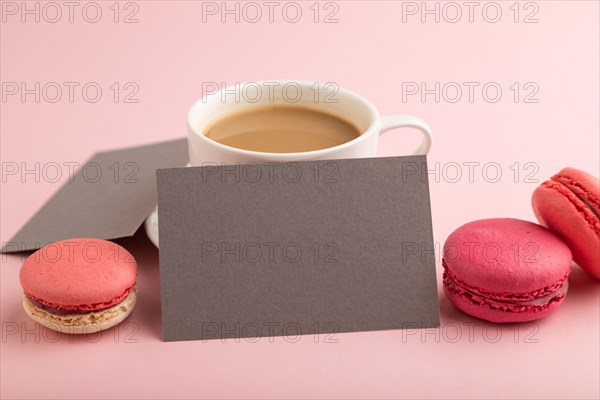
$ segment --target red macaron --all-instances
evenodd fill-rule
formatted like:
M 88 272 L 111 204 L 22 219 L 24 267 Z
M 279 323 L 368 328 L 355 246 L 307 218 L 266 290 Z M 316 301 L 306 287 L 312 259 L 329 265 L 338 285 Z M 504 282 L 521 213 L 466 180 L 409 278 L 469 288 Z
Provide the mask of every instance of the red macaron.
M 564 168 L 549 180 L 542 183 L 534 192 L 532 198 L 532 205 L 535 214 L 540 223 L 554 231 L 562 238 L 572 251 L 574 261 L 596 279 L 600 279 L 600 182 L 597 178 L 583 171 L 573 168 Z
M 444 268 L 443 281 L 445 294 L 456 307 L 470 315 L 493 322 L 522 322 L 535 320 L 546 316 L 558 308 L 566 296 L 571 262 L 571 253 L 569 249 L 557 235 L 543 226 L 528 221 L 506 218 L 473 221 L 458 228 L 449 236 L 444 246 L 442 263 Z
M 136 280 L 137 264 L 133 256 L 122 247 L 110 241 L 86 238 L 79 238 L 60 241 L 44 247 L 32 254 L 25 262 L 20 271 L 20 282 L 24 291 L 23 305 L 30 318 L 51 329 L 67 333 L 90 333 L 109 328 L 125 319 L 132 311 L 137 298 Z

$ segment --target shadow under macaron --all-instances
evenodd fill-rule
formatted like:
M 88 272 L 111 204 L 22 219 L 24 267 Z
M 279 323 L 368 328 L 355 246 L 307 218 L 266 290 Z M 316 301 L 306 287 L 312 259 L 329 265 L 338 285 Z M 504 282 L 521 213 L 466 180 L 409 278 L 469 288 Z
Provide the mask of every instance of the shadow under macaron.
M 138 296 L 136 305 L 131 316 L 125 322 L 135 323 L 142 336 L 151 336 L 162 342 L 162 316 L 161 307 L 159 269 L 159 257 L 158 250 L 146 235 L 144 227 L 142 225 L 132 237 L 118 239 L 114 241 L 129 251 L 136 260 L 138 265 L 136 285 L 138 289 Z
M 568 279 L 569 283 L 569 290 L 566 297 L 566 300 L 571 299 L 577 299 L 588 298 L 599 291 L 600 289 L 599 281 L 575 263 L 573 261 L 571 272 Z

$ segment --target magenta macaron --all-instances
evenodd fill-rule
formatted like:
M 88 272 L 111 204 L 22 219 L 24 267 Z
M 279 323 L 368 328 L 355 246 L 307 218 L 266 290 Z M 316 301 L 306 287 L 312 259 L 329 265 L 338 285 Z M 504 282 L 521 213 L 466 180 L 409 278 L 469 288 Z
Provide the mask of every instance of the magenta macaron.
M 137 296 L 136 281 L 137 263 L 127 250 L 113 242 L 97 239 L 79 238 L 61 241 L 45 246 L 28 257 L 20 271 L 20 282 L 24 291 L 23 306 L 28 315 L 37 322 L 51 329 L 66 333 L 92 333 L 112 327 L 125 319 L 134 308 Z
M 565 241 L 572 251 L 574 261 L 596 279 L 600 279 L 600 182 L 597 178 L 583 171 L 573 168 L 564 168 L 550 179 L 541 184 L 534 192 L 532 198 L 532 204 L 535 215 L 540 223 L 554 231 Z
M 458 228 L 448 238 L 443 249 L 443 281 L 445 294 L 457 308 L 470 315 L 493 322 L 522 322 L 535 320 L 546 316 L 558 308 L 566 296 L 572 255 L 566 244 L 554 233 L 541 225 L 517 219 L 500 218 L 473 221 Z

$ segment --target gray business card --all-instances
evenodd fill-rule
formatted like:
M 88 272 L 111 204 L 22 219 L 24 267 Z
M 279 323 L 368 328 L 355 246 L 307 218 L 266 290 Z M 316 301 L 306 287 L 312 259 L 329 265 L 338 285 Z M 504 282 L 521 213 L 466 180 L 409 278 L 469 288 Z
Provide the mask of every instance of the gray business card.
M 251 164 L 163 169 L 157 171 L 159 219 L 161 297 L 164 341 L 203 340 L 219 338 L 240 338 L 379 330 L 439 326 L 439 321 L 430 204 L 425 156 Z

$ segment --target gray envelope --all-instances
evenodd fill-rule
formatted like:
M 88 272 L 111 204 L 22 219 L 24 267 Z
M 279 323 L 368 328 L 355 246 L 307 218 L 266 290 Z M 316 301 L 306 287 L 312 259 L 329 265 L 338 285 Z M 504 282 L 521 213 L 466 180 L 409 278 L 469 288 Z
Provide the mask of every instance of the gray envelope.
M 186 166 L 188 158 L 186 138 L 172 141 L 98 153 L 82 165 L 73 175 L 16 234 L 9 242 L 4 243 L 0 252 L 5 253 L 37 249 L 47 244 L 66 239 L 80 237 L 91 237 L 103 239 L 114 239 L 127 236 L 132 236 L 155 206 L 157 201 L 155 172 L 158 168 Z

